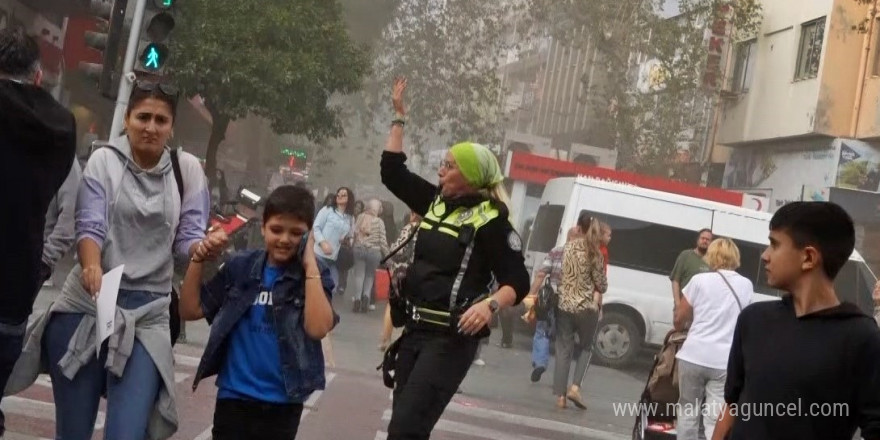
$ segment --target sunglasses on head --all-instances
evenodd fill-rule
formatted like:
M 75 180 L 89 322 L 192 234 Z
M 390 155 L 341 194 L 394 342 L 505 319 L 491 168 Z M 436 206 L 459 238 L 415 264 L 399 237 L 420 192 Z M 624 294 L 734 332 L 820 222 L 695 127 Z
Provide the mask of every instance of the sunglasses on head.
M 139 90 L 147 92 L 152 92 L 158 89 L 162 93 L 170 97 L 177 98 L 179 94 L 179 88 L 173 85 L 165 83 L 160 83 L 145 81 L 137 81 L 134 86 Z

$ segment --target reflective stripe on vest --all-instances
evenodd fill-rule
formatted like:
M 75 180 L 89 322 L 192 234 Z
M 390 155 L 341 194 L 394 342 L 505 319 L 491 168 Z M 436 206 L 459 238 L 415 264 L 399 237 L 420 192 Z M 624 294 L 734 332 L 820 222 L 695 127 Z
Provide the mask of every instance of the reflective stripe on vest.
M 438 197 L 432 204 L 425 216 L 420 224 L 420 229 L 432 230 L 436 228 L 438 232 L 442 232 L 457 238 L 462 226 L 469 225 L 473 227 L 475 231 L 500 215 L 498 209 L 494 207 L 490 201 L 485 201 L 476 206 L 468 208 L 464 207 L 460 207 L 448 215 L 446 215 L 446 207 L 444 202 Z
M 473 252 L 475 237 L 478 229 L 500 215 L 499 211 L 494 207 L 490 201 L 485 201 L 476 206 L 468 208 L 460 207 L 446 216 L 446 207 L 444 202 L 438 197 L 432 204 L 420 225 L 420 229 L 433 230 L 447 234 L 457 239 L 462 228 L 466 226 L 473 227 L 473 233 L 468 243 L 458 272 L 456 276 L 450 293 L 449 310 L 454 310 L 463 279 Z

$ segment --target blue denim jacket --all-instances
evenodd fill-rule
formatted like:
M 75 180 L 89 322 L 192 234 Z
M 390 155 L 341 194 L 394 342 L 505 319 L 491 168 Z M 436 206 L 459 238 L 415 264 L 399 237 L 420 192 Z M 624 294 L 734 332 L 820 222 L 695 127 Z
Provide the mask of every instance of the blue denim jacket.
M 267 253 L 262 249 L 238 253 L 225 263 L 214 278 L 203 285 L 200 296 L 202 309 L 207 320 L 211 326 L 210 335 L 193 383 L 194 391 L 201 379 L 218 374 L 226 356 L 229 338 L 237 323 L 253 304 L 261 289 L 261 281 Z M 283 374 L 287 394 L 291 400 L 325 388 L 324 361 L 321 342 L 310 338 L 305 332 L 303 320 L 305 301 L 304 274 L 300 262 L 296 259 L 277 280 L 273 289 L 273 315 L 280 348 Z M 328 268 L 319 263 L 323 287 L 329 300 L 335 287 Z M 337 324 L 340 318 L 334 313 L 334 320 Z

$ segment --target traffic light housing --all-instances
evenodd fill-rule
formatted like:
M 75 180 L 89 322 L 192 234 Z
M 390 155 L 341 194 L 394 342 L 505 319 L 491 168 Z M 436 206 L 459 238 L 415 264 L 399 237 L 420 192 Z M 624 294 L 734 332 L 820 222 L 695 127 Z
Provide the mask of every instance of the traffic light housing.
M 88 76 L 97 79 L 99 89 L 101 94 L 108 98 L 115 99 L 116 91 L 114 76 L 121 46 L 128 0 L 90 0 L 90 12 L 97 19 L 99 26 L 99 31 L 85 31 L 85 45 L 102 53 L 102 64 L 80 62 L 78 68 Z
M 143 25 L 140 35 L 141 45 L 140 43 L 135 64 L 135 70 L 155 75 L 162 75 L 170 55 L 170 50 L 167 43 L 170 35 L 176 25 L 172 10 L 176 0 L 149 0 L 144 16 Z

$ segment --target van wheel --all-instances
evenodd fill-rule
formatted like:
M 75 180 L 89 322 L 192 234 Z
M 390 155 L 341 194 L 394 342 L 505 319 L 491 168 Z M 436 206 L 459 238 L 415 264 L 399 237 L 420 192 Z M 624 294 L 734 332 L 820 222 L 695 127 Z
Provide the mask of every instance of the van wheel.
M 613 368 L 623 368 L 631 364 L 635 358 L 642 344 L 643 337 L 632 318 L 624 314 L 613 312 L 605 312 L 597 332 L 593 353 L 601 363 Z

